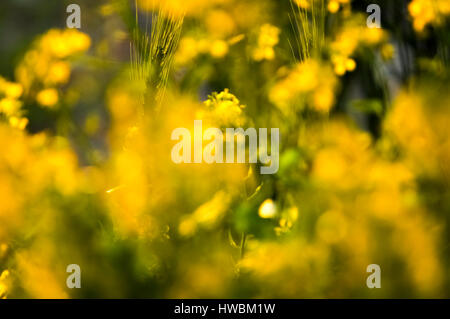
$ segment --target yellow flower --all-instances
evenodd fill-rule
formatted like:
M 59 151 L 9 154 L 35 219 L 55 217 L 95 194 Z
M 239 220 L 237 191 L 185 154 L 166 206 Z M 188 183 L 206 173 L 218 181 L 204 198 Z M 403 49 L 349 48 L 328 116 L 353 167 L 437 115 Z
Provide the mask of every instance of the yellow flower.
M 206 26 L 210 34 L 214 36 L 214 37 L 218 37 L 222 38 L 231 35 L 236 28 L 235 23 L 232 17 L 224 10 L 213 10 L 209 12 L 206 18 Z
M 14 117 L 10 117 L 9 122 L 11 126 L 17 128 L 21 130 L 25 129 L 25 128 L 28 123 L 28 119 L 26 118 L 20 118 L 13 116 Z
M 276 27 L 269 24 L 264 24 L 266 25 L 261 26 L 259 33 L 258 39 L 257 46 L 253 51 L 253 59 L 256 61 L 269 60 L 273 60 L 275 56 L 275 52 L 273 47 L 277 45 L 279 41 L 279 37 L 280 29 Z
M 382 46 L 381 51 L 382 58 L 385 60 L 391 60 L 393 57 L 395 53 L 395 51 L 394 47 L 390 44 L 386 44 Z
M 228 52 L 229 48 L 228 49 L 228 45 L 225 41 L 221 40 L 217 40 L 212 43 L 210 51 L 211 55 L 212 56 L 216 58 L 221 58 L 225 56 Z
M 19 99 L 23 92 L 23 88 L 21 84 L 12 82 L 10 82 L 6 80 L 0 76 L 0 93 L 2 93 L 7 97 L 13 99 Z
M 65 58 L 71 55 L 80 53 L 86 51 L 90 47 L 91 41 L 89 36 L 75 29 L 70 29 L 62 30 L 52 29 L 45 34 L 42 38 L 40 42 L 40 47 L 43 52 L 49 52 L 53 56 L 57 58 Z
M 214 122 L 220 126 L 227 126 L 232 125 L 241 126 L 245 123 L 245 118 L 242 113 L 242 110 L 246 107 L 243 105 L 241 105 L 239 99 L 228 91 L 230 89 L 226 89 L 219 93 L 215 92 L 209 96 L 209 98 L 204 103 L 210 112 L 207 116 L 211 117 Z
M 276 83 L 269 93 L 269 99 L 283 111 L 288 114 L 289 112 L 289 104 L 297 102 L 298 97 L 306 97 L 310 107 L 315 110 L 321 112 L 328 112 L 334 104 L 334 93 L 337 84 L 337 80 L 330 66 L 319 62 L 313 59 L 309 59 L 297 65 L 284 79 Z M 301 104 L 296 104 L 296 107 L 302 107 Z
M 408 6 L 408 10 L 410 15 L 413 19 L 413 26 L 415 30 L 419 32 L 423 31 L 426 26 L 431 24 L 434 25 L 441 25 L 445 21 L 445 17 L 450 15 L 450 6 L 448 0 L 413 0 Z
M 60 61 L 53 63 L 49 68 L 48 73 L 46 78 L 46 82 L 50 84 L 63 84 L 67 82 L 69 78 L 70 74 L 70 66 L 67 62 Z
M 57 104 L 59 99 L 57 90 L 53 88 L 48 88 L 50 89 L 45 89 L 39 92 L 36 97 L 37 102 L 41 105 L 44 106 L 48 107 L 52 107 Z
M 11 116 L 17 113 L 21 107 L 21 102 L 17 100 L 10 98 L 5 98 L 0 100 L 0 111 L 8 116 Z
M 198 43 L 194 38 L 190 37 L 185 37 L 180 40 L 179 47 L 175 56 L 175 63 L 178 65 L 182 65 L 186 64 L 191 61 L 197 56 L 199 52 L 198 47 Z
M 268 219 L 273 218 L 276 216 L 277 210 L 276 206 L 272 199 L 266 199 L 260 206 L 258 212 L 258 213 L 261 218 Z
M 339 10 L 340 6 L 338 1 L 333 0 L 328 3 L 328 7 L 327 7 L 329 12 L 334 13 L 335 13 Z

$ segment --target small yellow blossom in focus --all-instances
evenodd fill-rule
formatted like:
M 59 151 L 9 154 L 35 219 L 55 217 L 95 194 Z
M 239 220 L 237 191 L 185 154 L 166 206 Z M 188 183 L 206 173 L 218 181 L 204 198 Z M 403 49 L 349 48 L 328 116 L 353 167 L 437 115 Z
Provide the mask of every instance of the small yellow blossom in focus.
M 58 98 L 58 93 L 56 89 L 51 88 L 49 89 L 45 89 L 39 92 L 36 98 L 37 102 L 42 106 L 51 107 L 58 103 L 59 97 Z
M 266 199 L 260 206 L 258 212 L 259 216 L 262 218 L 267 219 L 274 218 L 277 212 L 276 206 L 272 199 Z
M 210 115 L 215 121 L 218 125 L 222 126 L 226 126 L 233 125 L 239 126 L 243 125 L 245 121 L 245 117 L 243 116 L 242 111 L 245 107 L 245 105 L 241 105 L 239 100 L 236 96 L 229 92 L 229 89 L 225 89 L 225 90 L 219 93 L 215 92 L 209 96 L 208 100 L 205 101 L 204 104 L 209 110 L 211 112 Z

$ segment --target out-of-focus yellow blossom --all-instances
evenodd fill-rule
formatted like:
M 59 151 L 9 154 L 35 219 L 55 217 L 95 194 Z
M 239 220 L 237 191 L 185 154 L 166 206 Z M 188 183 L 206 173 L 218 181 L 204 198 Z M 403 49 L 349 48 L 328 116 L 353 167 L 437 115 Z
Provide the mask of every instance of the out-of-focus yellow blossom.
M 350 2 L 350 0 L 328 0 L 326 6 L 329 12 L 334 13 L 338 12 L 342 5 L 343 6 L 348 6 Z M 299 8 L 304 9 L 310 9 L 315 6 L 315 7 L 319 7 L 320 3 L 321 4 L 320 0 L 294 0 L 295 3 Z
M 450 16 L 450 3 L 446 0 L 413 0 L 408 6 L 409 13 L 413 20 L 413 26 L 415 30 L 419 32 L 423 31 L 426 26 L 431 24 L 434 25 L 441 25 L 445 21 L 445 17 Z
M 204 228 L 209 229 L 215 226 L 224 216 L 229 207 L 231 200 L 231 195 L 223 191 L 217 192 L 212 199 L 195 210 L 195 212 L 188 216 L 183 219 L 180 224 L 178 229 L 180 234 L 187 237 L 191 236 L 195 233 L 198 228 Z
M 20 274 L 20 279 L 29 295 L 35 298 L 40 299 L 44 298 L 61 299 L 68 298 L 64 277 L 59 276 L 55 273 L 51 264 L 49 264 L 51 256 L 47 255 L 48 247 L 44 252 L 40 251 L 39 253 L 35 250 L 23 252 L 17 256 L 18 270 Z M 65 273 L 59 270 L 59 275 L 65 275 Z
M 329 65 L 317 61 L 313 59 L 309 59 L 299 64 L 283 79 L 275 84 L 271 90 L 269 96 L 271 101 L 287 114 L 293 111 L 289 106 L 302 98 L 308 103 L 309 107 L 319 112 L 327 113 L 333 106 L 335 99 L 334 95 L 337 87 L 337 80 L 332 70 Z M 294 109 L 302 108 L 304 105 L 300 102 Z
M 391 60 L 393 57 L 395 53 L 395 49 L 393 45 L 389 44 L 386 44 L 381 47 L 381 54 L 383 59 L 386 60 Z
M 347 71 L 351 72 L 355 70 L 356 66 L 356 62 L 353 59 L 340 56 L 332 56 L 332 61 L 334 65 L 334 70 L 336 74 L 340 76 L 344 75 Z
M 4 113 L 6 115 L 11 116 L 15 114 L 20 110 L 22 104 L 20 101 L 13 99 L 9 98 L 5 98 L 0 100 L 0 112 Z
M 315 182 L 319 183 L 323 187 L 328 187 L 336 189 L 348 189 L 359 186 L 366 181 L 366 176 L 359 172 L 367 170 L 367 166 L 373 161 L 373 155 L 370 149 L 372 141 L 369 134 L 360 131 L 354 128 L 345 121 L 334 121 L 323 126 L 317 127 L 311 127 L 308 135 L 300 137 L 299 144 L 315 153 L 312 165 L 311 176 Z
M 198 55 L 198 51 L 197 42 L 194 38 L 190 37 L 184 37 L 180 40 L 179 47 L 175 56 L 175 64 L 178 65 L 184 65 L 191 61 Z
M 306 9 L 310 7 L 310 1 L 312 0 L 294 0 L 295 4 L 301 8 L 302 8 Z
M 277 209 L 275 204 L 272 199 L 266 199 L 260 206 L 258 212 L 258 213 L 261 218 L 268 219 L 273 218 L 275 217 L 277 213 Z
M 275 54 L 274 47 L 278 44 L 279 40 L 280 29 L 272 25 L 268 24 L 265 24 L 260 28 L 256 47 L 253 51 L 252 56 L 255 61 L 269 60 L 273 60 L 275 58 Z
M 65 84 L 69 81 L 71 70 L 70 65 L 67 59 L 75 55 L 86 52 L 90 48 L 91 41 L 89 36 L 75 29 L 68 29 L 62 30 L 56 29 L 52 29 L 36 40 L 21 62 L 17 67 L 15 71 L 17 80 L 22 86 L 27 96 L 35 94 L 34 90 L 30 92 L 31 89 L 36 87 L 45 88 Z
M 53 63 L 49 68 L 48 73 L 45 79 L 45 83 L 54 84 L 62 84 L 67 83 L 68 79 L 69 79 L 71 70 L 70 71 L 70 66 L 67 62 L 61 61 L 60 61 Z
M 4 257 L 4 255 L 7 253 L 8 249 L 8 245 L 6 243 L 2 243 L 0 246 L 0 259 Z
M 224 10 L 212 10 L 207 13 L 206 20 L 206 27 L 209 34 L 215 37 L 220 38 L 228 37 L 233 33 L 236 28 L 235 23 L 231 15 Z
M 178 49 L 175 55 L 175 64 L 179 66 L 183 66 L 191 62 L 196 58 L 201 55 L 209 54 L 214 58 L 219 59 L 223 58 L 228 54 L 231 45 L 235 44 L 236 42 L 233 43 L 234 37 L 227 41 L 221 39 L 215 38 L 209 39 L 205 38 L 201 38 L 197 39 L 190 36 L 186 36 L 180 40 L 180 44 Z
M 23 92 L 23 88 L 21 84 L 7 81 L 7 80 L 0 76 L 0 96 L 4 96 L 8 98 L 15 99 L 17 99 L 21 97 Z
M 206 9 L 214 7 L 216 4 L 225 3 L 229 0 L 191 0 L 187 1 L 181 0 L 138 0 L 138 5 L 145 10 L 153 11 L 157 10 L 161 10 L 169 16 L 182 16 L 187 15 L 200 16 Z
M 48 88 L 50 89 L 45 89 L 39 92 L 36 97 L 37 102 L 42 106 L 51 107 L 55 106 L 58 102 L 59 98 L 57 90 L 53 88 Z
M 436 246 L 436 242 L 439 237 L 440 228 L 433 224 L 430 220 L 426 218 L 426 213 L 415 212 L 398 223 L 398 230 L 393 239 L 393 245 L 402 257 L 407 261 L 408 265 L 407 271 L 411 276 L 412 280 L 420 293 L 425 295 L 434 294 L 442 289 L 444 270 L 439 262 L 439 252 Z M 407 244 L 413 242 L 414 245 Z
M 17 128 L 21 130 L 25 129 L 28 123 L 28 119 L 26 118 L 20 118 L 13 116 L 9 118 L 9 122 L 11 126 Z
M 276 235 L 280 235 L 289 231 L 290 231 L 295 222 L 297 221 L 299 213 L 297 207 L 291 207 L 281 213 L 281 217 L 279 221 L 279 226 L 275 227 L 274 231 L 278 234 Z
M 216 58 L 221 58 L 225 56 L 228 52 L 229 48 L 227 42 L 226 42 L 222 40 L 217 40 L 212 43 L 210 51 L 211 55 Z
M 47 53 L 51 56 L 55 58 L 60 59 L 66 58 L 72 55 L 84 52 L 90 47 L 91 41 L 88 35 L 81 32 L 76 29 L 67 29 L 63 30 L 53 29 L 44 34 L 39 41 L 38 47 L 42 53 Z
M 447 131 L 450 125 L 448 104 L 450 103 L 450 95 L 442 93 L 434 95 L 430 85 L 422 87 L 415 84 L 410 89 L 404 90 L 398 95 L 393 108 L 389 113 L 384 126 L 387 136 L 391 137 L 402 149 L 402 154 L 407 161 L 411 168 L 419 172 L 435 176 L 444 174 L 445 177 L 450 171 L 450 165 L 447 164 L 450 157 L 450 152 L 447 146 L 450 145 L 450 139 Z
M 22 102 L 18 99 L 21 97 L 23 90 L 22 86 L 18 83 L 10 82 L 1 77 L 0 78 L 0 114 L 3 114 L 6 118 L 11 126 L 23 130 L 28 123 L 28 119 L 22 116 Z
M 327 7 L 329 12 L 334 13 L 338 12 L 339 8 L 340 8 L 339 1 L 331 0 L 328 4 L 328 6 Z
M 333 62 L 335 73 L 340 76 L 349 71 L 353 71 L 356 67 L 356 63 L 351 57 L 355 55 L 357 51 L 361 46 L 372 47 L 377 47 L 386 43 L 388 37 L 385 31 L 380 28 L 367 28 L 363 22 L 361 16 L 356 16 L 353 18 L 348 20 L 341 30 L 338 33 L 331 45 L 331 61 Z

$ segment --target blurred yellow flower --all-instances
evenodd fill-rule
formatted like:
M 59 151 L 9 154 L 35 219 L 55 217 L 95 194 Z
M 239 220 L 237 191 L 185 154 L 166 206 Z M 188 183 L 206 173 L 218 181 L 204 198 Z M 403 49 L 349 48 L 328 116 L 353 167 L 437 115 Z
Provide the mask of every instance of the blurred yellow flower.
M 267 219 L 274 218 L 276 215 L 277 211 L 276 206 L 272 199 L 266 199 L 260 206 L 258 210 L 258 213 L 261 218 Z
M 39 92 L 36 97 L 37 102 L 42 106 L 51 107 L 55 106 L 58 102 L 59 98 L 57 90 L 53 88 L 48 88 L 50 89 L 45 89 Z
M 269 24 L 264 24 L 260 29 L 257 42 L 257 45 L 255 49 L 253 49 L 253 59 L 256 61 L 269 60 L 273 60 L 275 57 L 275 52 L 273 48 L 278 44 L 279 40 L 280 29 L 276 27 Z
M 44 81 L 47 83 L 52 84 L 63 84 L 67 82 L 70 76 L 70 67 L 69 63 L 62 61 L 58 61 L 50 65 L 50 66 L 46 77 Z
M 335 100 L 334 93 L 337 87 L 337 80 L 329 65 L 317 61 L 313 59 L 309 59 L 296 65 L 294 69 L 290 71 L 286 77 L 275 84 L 269 94 L 269 99 L 284 112 L 289 115 L 289 105 L 295 104 L 297 99 L 302 97 L 305 98 L 311 108 L 319 112 L 324 113 L 329 112 L 333 105 Z M 297 108 L 302 107 L 302 104 L 298 104 Z
M 221 40 L 217 40 L 212 43 L 210 51 L 211 55 L 212 56 L 216 58 L 221 58 L 225 56 L 228 52 L 228 45 L 225 41 Z
M 421 32 L 425 29 L 426 26 L 430 24 L 437 25 L 441 25 L 445 21 L 445 17 L 450 16 L 450 3 L 446 0 L 414 0 L 408 4 L 408 9 L 409 13 L 413 19 L 413 26 L 416 31 Z

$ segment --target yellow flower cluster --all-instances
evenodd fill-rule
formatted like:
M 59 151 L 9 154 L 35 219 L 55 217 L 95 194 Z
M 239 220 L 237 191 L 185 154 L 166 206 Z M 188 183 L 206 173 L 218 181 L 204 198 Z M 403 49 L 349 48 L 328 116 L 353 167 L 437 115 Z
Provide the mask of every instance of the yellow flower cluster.
M 371 245 L 371 238 L 367 228 L 375 229 L 372 221 L 380 220 L 392 230 L 392 235 L 386 239 L 397 254 L 409 264 L 407 272 L 418 291 L 426 295 L 440 290 L 445 269 L 440 260 L 438 245 L 439 227 L 419 202 L 414 172 L 408 168 L 405 162 L 390 161 L 377 152 L 369 135 L 352 126 L 347 121 L 335 120 L 328 123 L 308 126 L 304 134 L 299 137 L 299 146 L 312 156 L 310 175 L 312 189 L 298 191 L 298 209 L 289 210 L 291 218 L 282 222 L 275 229 L 282 239 L 278 241 L 268 241 L 250 240 L 247 246 L 247 253 L 239 265 L 242 271 L 249 271 L 252 277 L 264 281 L 266 289 L 281 289 L 280 296 L 287 295 L 323 297 L 329 296 L 313 288 L 319 283 L 304 279 L 312 276 L 317 279 L 317 273 L 326 273 L 335 247 L 348 257 L 346 267 L 339 275 L 339 279 L 351 278 L 358 269 L 365 269 L 374 253 L 385 253 L 384 248 Z M 313 209 L 316 213 L 313 239 L 306 236 L 294 239 L 288 236 L 282 236 L 297 218 L 306 220 L 308 212 L 311 208 L 308 203 L 312 196 L 315 203 Z M 265 200 L 260 208 L 259 215 L 272 218 L 274 210 L 272 200 Z M 320 285 L 327 286 L 332 285 L 337 275 L 320 277 Z M 289 281 L 298 282 L 303 280 L 308 286 L 288 285 Z M 414 248 L 406 242 L 415 242 Z M 423 272 L 423 268 L 431 271 Z
M 68 59 L 73 56 L 85 52 L 90 46 L 90 40 L 89 36 L 75 29 L 68 29 L 64 30 L 52 29 L 37 40 L 29 51 L 25 55 L 22 61 L 16 69 L 16 77 L 18 81 L 24 88 L 25 94 L 35 96 L 38 103 L 43 106 L 48 107 L 53 107 L 59 102 L 59 96 L 56 87 L 67 83 L 70 77 L 71 69 Z
M 328 0 L 327 8 L 330 13 L 334 13 L 338 12 L 340 8 L 345 6 L 347 9 L 350 2 L 350 0 Z M 294 0 L 294 3 L 300 8 L 305 9 L 309 9 L 313 6 L 317 6 L 319 5 L 321 0 Z
M 327 7 L 327 8 L 330 13 L 334 13 L 338 12 L 341 7 L 346 6 L 350 4 L 350 0 L 329 0 Z
M 352 57 L 354 56 L 357 50 L 363 47 L 375 48 L 384 44 L 386 44 L 387 38 L 386 32 L 380 28 L 367 28 L 359 15 L 357 18 L 348 21 L 338 33 L 331 45 L 331 60 L 334 66 L 334 70 L 337 75 L 341 76 L 356 69 L 356 63 Z
M 443 23 L 445 19 L 445 17 L 450 15 L 450 2 L 447 0 L 413 0 L 408 6 L 409 13 L 413 20 L 413 26 L 415 30 L 419 32 L 423 31 L 426 26 L 430 24 L 439 25 Z
M 25 205 L 39 199 L 42 192 L 53 187 L 63 194 L 70 194 L 83 185 L 81 176 L 77 169 L 77 160 L 75 155 L 68 147 L 67 142 L 62 139 L 51 142 L 45 135 L 41 134 L 30 136 L 19 130 L 12 130 L 7 126 L 0 123 L 0 139 L 2 143 L 3 152 L 0 156 L 0 225 L 0 242 L 7 238 L 10 231 L 16 230 L 26 218 L 26 212 Z
M 28 123 L 28 119 L 22 116 L 21 107 L 23 103 L 19 100 L 22 95 L 23 91 L 22 85 L 18 83 L 10 82 L 1 77 L 0 78 L 0 114 L 4 115 L 11 126 L 21 129 L 24 129 Z
M 237 97 L 229 92 L 229 89 L 225 89 L 225 90 L 219 93 L 215 92 L 209 96 L 208 100 L 205 101 L 204 104 L 207 108 L 207 112 L 203 114 L 199 114 L 203 117 L 210 119 L 220 127 L 242 127 L 245 122 L 245 117 L 242 110 L 246 107 L 242 105 Z
M 270 93 L 270 100 L 282 110 L 285 114 L 289 114 L 294 110 L 290 107 L 292 103 L 297 104 L 296 109 L 302 108 L 305 101 L 309 107 L 317 111 L 326 113 L 330 111 L 335 101 L 335 92 L 338 82 L 330 66 L 324 63 L 319 62 L 313 59 L 309 59 L 297 65 L 289 72 L 285 78 L 275 84 Z
M 265 24 L 260 28 L 257 43 L 256 49 L 253 49 L 252 56 L 255 61 L 269 60 L 273 60 L 275 57 L 274 45 L 275 46 L 278 44 L 279 40 L 280 29 L 276 27 L 269 24 Z
M 416 85 L 406 90 L 403 90 L 398 96 L 394 104 L 394 108 L 389 113 L 384 127 L 388 135 L 403 148 L 405 158 L 409 166 L 420 172 L 433 176 L 439 176 L 440 174 L 450 172 L 450 167 L 448 159 L 450 158 L 450 138 L 447 131 L 450 126 L 450 112 L 448 106 L 450 102 L 450 95 L 442 93 L 434 96 L 429 92 L 433 92 L 432 87 L 427 86 L 420 87 Z M 428 105 L 433 105 L 433 108 L 429 109 Z
M 203 13 L 205 9 L 212 7 L 217 4 L 224 3 L 230 0 L 191 0 L 187 1 L 183 0 L 138 0 L 138 4 L 142 9 L 150 11 L 162 10 L 169 15 L 177 16 L 192 15 L 197 16 Z
M 185 65 L 191 62 L 200 55 L 209 54 L 214 58 L 218 59 L 222 58 L 226 56 L 229 50 L 229 42 L 219 39 L 214 39 L 214 40 L 205 38 L 199 39 L 193 37 L 187 36 L 181 39 L 180 42 L 179 47 L 175 56 L 175 64 L 179 66 Z

